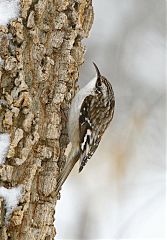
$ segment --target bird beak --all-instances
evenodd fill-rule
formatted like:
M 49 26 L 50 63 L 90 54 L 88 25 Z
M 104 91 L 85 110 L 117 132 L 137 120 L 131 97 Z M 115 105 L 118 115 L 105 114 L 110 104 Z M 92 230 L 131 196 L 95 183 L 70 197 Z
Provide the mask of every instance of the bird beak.
M 96 69 L 97 77 L 100 78 L 101 76 L 100 72 L 96 64 L 93 62 L 95 69 Z

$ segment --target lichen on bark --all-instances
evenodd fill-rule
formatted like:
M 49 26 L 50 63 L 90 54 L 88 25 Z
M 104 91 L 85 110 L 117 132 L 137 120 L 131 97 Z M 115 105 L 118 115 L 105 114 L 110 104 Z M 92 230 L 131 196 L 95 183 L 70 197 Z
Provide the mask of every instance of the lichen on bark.
M 0 166 L 0 185 L 7 188 L 11 188 L 21 184 L 23 188 L 22 196 L 17 207 L 14 210 L 8 224 L 5 223 L 5 206 L 4 199 L 0 198 L 0 239 L 27 240 L 31 239 L 38 240 L 54 239 L 55 231 L 53 224 L 56 199 L 54 192 L 59 171 L 63 166 L 65 157 L 64 154 L 68 141 L 66 126 L 67 124 L 67 113 L 72 99 L 77 89 L 78 69 L 84 60 L 84 47 L 81 43 L 82 39 L 88 37 L 93 19 L 92 0 L 20 0 L 20 15 L 18 19 L 13 20 L 6 26 L 0 26 L 0 56 L 2 60 L 0 64 L 0 99 L 6 102 L 0 105 L 0 132 L 9 132 L 11 139 L 11 145 L 5 163 Z

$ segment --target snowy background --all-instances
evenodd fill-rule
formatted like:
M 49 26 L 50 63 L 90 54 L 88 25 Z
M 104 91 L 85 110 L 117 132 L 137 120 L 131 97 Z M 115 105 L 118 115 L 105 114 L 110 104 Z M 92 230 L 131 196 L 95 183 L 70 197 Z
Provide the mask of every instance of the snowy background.
M 165 0 L 109 0 L 97 1 L 93 0 L 95 19 L 89 39 L 84 42 L 87 47 L 85 62 L 80 71 L 80 86 L 84 86 L 95 73 L 92 61 L 96 63 L 101 71 L 112 83 L 116 99 L 116 107 L 113 121 L 106 133 L 98 149 L 81 174 L 78 174 L 78 164 L 61 190 L 61 199 L 56 206 L 56 219 L 57 239 L 89 239 L 154 238 L 165 238 L 165 228 L 166 224 L 165 211 L 165 97 Z

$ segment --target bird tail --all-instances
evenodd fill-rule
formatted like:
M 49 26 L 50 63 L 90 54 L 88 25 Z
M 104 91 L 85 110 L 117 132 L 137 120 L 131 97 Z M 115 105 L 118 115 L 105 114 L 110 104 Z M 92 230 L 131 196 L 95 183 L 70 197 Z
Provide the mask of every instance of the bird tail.
M 68 159 L 63 169 L 60 173 L 59 177 L 58 178 L 56 189 L 55 191 L 56 195 L 58 194 L 61 188 L 71 171 L 78 160 L 80 156 L 79 152 L 78 152 L 74 154 L 72 150 L 69 155 Z

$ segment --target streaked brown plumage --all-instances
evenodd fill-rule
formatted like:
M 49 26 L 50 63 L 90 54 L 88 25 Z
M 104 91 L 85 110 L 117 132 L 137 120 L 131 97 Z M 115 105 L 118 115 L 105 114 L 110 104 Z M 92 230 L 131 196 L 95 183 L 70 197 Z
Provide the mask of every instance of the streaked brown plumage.
M 114 92 L 113 92 L 111 84 L 105 77 L 101 76 L 100 72 L 95 63 L 94 65 L 97 73 L 97 77 L 91 81 L 82 89 L 77 93 L 72 102 L 70 110 L 69 119 L 69 124 L 68 128 L 69 132 L 69 137 L 72 144 L 72 148 L 64 168 L 60 174 L 57 185 L 56 192 L 57 194 L 66 179 L 77 161 L 80 160 L 79 172 L 81 172 L 87 162 L 92 156 L 96 150 L 98 146 L 102 136 L 104 132 L 113 118 L 115 103 Z

